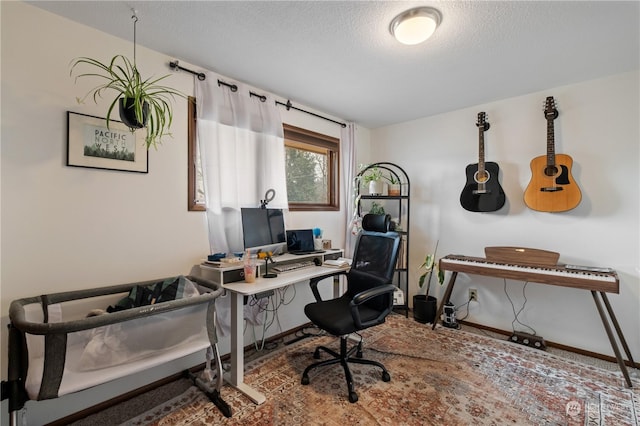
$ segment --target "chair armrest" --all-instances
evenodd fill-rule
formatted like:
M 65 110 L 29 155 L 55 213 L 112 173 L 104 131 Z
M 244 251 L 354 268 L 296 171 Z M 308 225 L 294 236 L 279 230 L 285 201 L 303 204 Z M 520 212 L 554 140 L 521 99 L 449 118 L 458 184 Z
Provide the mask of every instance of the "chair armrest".
M 310 279 L 309 286 L 310 284 L 311 289 L 316 301 L 319 302 L 323 301 L 320 295 L 317 287 L 319 282 L 327 278 L 333 277 L 337 275 L 342 275 L 342 274 L 346 275 L 347 270 L 341 270 L 334 272 L 317 277 Z
M 389 297 L 389 304 L 380 314 L 377 318 L 366 322 L 362 322 L 359 311 L 359 306 L 372 298 L 380 296 L 389 293 L 393 294 L 397 288 L 395 285 L 387 284 L 386 285 L 378 286 L 361 292 L 355 295 L 351 301 L 350 304 L 352 315 L 354 322 L 358 328 L 365 328 L 380 323 L 391 311 L 393 307 L 393 297 Z

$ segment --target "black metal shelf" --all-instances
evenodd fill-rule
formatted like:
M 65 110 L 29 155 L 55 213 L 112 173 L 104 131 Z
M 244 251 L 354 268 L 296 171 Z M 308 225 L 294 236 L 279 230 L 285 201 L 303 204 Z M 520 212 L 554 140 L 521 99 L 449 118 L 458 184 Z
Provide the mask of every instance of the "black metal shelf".
M 360 195 L 361 199 L 409 199 L 409 196 L 405 195 L 398 196 L 380 195 Z
M 394 305 L 394 310 L 404 310 L 406 318 L 408 317 L 409 309 L 408 303 L 409 293 L 409 255 L 410 181 L 405 171 L 399 166 L 395 164 L 387 162 L 379 162 L 370 165 L 360 171 L 356 178 L 356 183 L 357 214 L 361 217 L 363 216 L 362 205 L 362 200 L 381 200 L 388 201 L 397 206 L 398 215 L 397 219 L 398 221 L 397 226 L 402 226 L 402 230 L 395 231 L 402 235 L 401 251 L 398 257 L 398 263 L 400 266 L 395 269 L 394 282 L 404 293 L 404 304 Z M 371 195 L 367 193 L 361 195 L 362 189 L 361 179 L 367 172 L 373 168 L 377 168 L 388 174 L 401 183 L 401 195 Z

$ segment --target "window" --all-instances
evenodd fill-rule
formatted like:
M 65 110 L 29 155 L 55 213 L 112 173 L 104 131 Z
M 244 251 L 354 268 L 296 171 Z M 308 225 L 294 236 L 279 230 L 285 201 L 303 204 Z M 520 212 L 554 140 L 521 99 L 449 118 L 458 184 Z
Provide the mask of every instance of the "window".
M 339 139 L 286 124 L 283 124 L 285 144 L 287 192 L 290 211 L 316 211 L 320 210 L 331 211 L 339 210 Z
M 287 192 L 290 211 L 339 211 L 339 139 L 293 126 L 283 124 L 285 144 Z M 196 99 L 189 96 L 188 112 L 188 211 L 205 211 L 204 188 L 202 172 L 200 165 L 196 136 Z

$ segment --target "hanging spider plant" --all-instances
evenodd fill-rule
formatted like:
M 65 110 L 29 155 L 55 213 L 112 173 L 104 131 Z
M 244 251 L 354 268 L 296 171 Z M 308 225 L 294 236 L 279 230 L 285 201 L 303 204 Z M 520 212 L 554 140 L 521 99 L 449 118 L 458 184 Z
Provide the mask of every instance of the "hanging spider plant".
M 141 127 L 147 127 L 146 143 L 147 149 L 152 146 L 156 147 L 163 136 L 172 136 L 169 132 L 173 116 L 171 102 L 176 96 L 186 98 L 184 94 L 170 87 L 157 84 L 170 75 L 143 80 L 135 65 L 126 57 L 122 55 L 115 55 L 107 65 L 95 59 L 84 57 L 77 58 L 72 62 L 70 74 L 72 77 L 77 67 L 88 66 L 98 70 L 91 72 L 84 72 L 76 75 L 75 79 L 82 77 L 93 77 L 101 79 L 101 83 L 94 87 L 83 98 L 77 98 L 79 103 L 83 103 L 87 98 L 92 97 L 95 103 L 107 92 L 114 90 L 116 94 L 108 109 L 106 123 L 108 128 L 114 107 L 119 103 L 120 117 L 125 124 L 129 126 L 132 132 Z

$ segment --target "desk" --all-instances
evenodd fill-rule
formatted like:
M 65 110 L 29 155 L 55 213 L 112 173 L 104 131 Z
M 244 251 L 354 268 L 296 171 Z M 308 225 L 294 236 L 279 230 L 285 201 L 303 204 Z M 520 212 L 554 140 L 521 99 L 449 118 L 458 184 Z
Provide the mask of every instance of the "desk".
M 447 270 L 452 272 L 449 282 L 444 294 L 442 302 L 438 308 L 432 327 L 434 330 L 442 312 L 444 305 L 449 301 L 458 272 L 509 279 L 513 279 L 538 283 L 587 290 L 591 292 L 598 312 L 626 383 L 631 388 L 632 384 L 622 355 L 611 326 L 612 325 L 631 365 L 638 368 L 632 357 L 631 353 L 606 293 L 619 293 L 619 280 L 617 274 L 613 271 L 604 273 L 568 269 L 562 266 L 520 264 L 516 262 L 508 262 L 489 261 L 485 259 L 458 255 L 449 255 L 439 260 L 439 270 Z
M 281 273 L 275 278 L 262 278 L 262 271 L 254 283 L 247 283 L 243 281 L 229 282 L 230 283 L 221 282 L 223 287 L 231 292 L 231 371 L 223 377 L 229 384 L 243 393 L 256 403 L 261 404 L 266 400 L 265 396 L 261 393 L 244 383 L 244 325 L 243 310 L 244 296 L 251 296 L 265 291 L 277 289 L 325 275 L 335 274 L 348 268 L 343 269 L 321 266 L 313 266 L 292 271 Z M 321 254 L 295 256 L 287 254 L 277 257 L 276 263 L 292 263 L 312 259 L 321 255 L 323 259 L 330 259 L 342 256 L 342 250 L 330 250 Z M 202 264 L 201 268 L 218 273 L 220 277 L 225 277 L 224 272 L 235 267 L 215 268 Z M 334 276 L 334 296 L 339 296 L 340 289 L 338 276 Z

